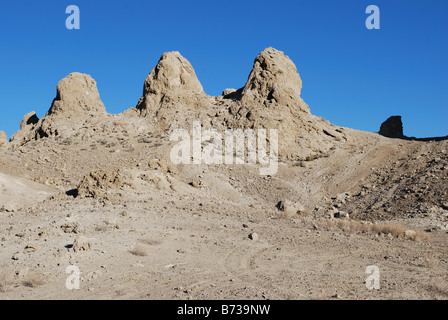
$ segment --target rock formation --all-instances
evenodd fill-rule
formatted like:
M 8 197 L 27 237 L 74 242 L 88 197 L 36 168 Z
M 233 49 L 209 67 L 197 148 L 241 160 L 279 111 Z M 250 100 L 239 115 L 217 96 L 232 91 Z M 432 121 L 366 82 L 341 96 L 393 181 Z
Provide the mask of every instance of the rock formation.
M 86 74 L 76 73 L 72 73 L 58 83 L 57 88 L 57 94 L 47 114 L 41 120 L 38 124 L 38 128 L 36 132 L 35 139 L 39 138 L 59 135 L 68 136 L 81 127 L 84 122 L 91 117 L 106 116 L 106 110 L 100 98 L 95 80 Z
M 302 81 L 295 65 L 284 53 L 273 48 L 267 48 L 256 57 L 252 70 L 244 87 L 223 98 L 232 101 L 228 110 L 230 114 L 225 117 L 225 122 L 229 128 L 252 128 L 277 129 L 279 137 L 279 156 L 305 159 L 310 156 L 325 153 L 336 143 L 344 137 L 344 133 L 339 129 L 325 120 L 312 115 L 308 106 L 301 97 Z
M 24 116 L 21 122 L 20 127 L 21 130 L 30 125 L 34 125 L 38 123 L 39 119 L 34 111 L 32 111 Z
M 382 124 L 380 128 L 379 134 L 380 134 L 386 137 L 395 138 L 399 138 L 404 137 L 403 132 L 403 126 L 401 118 L 401 116 L 391 116 L 384 122 Z
M 8 145 L 8 141 L 6 133 L 2 131 L 0 131 L 0 148 L 5 147 Z
M 20 130 L 11 140 L 21 145 L 29 141 L 49 137 L 67 138 L 76 135 L 87 139 L 101 132 L 121 130 L 138 134 L 146 132 L 163 132 L 169 135 L 172 130 L 178 128 L 193 130 L 193 121 L 199 121 L 204 129 L 215 129 L 222 132 L 228 129 L 266 129 L 268 134 L 270 129 L 277 129 L 279 142 L 278 156 L 301 159 L 322 155 L 345 137 L 344 131 L 321 118 L 312 115 L 308 106 L 301 98 L 302 81 L 295 65 L 284 53 L 273 48 L 266 48 L 254 60 L 253 68 L 244 87 L 237 90 L 225 89 L 222 96 L 211 97 L 205 94 L 192 66 L 179 52 L 168 52 L 163 54 L 157 64 L 145 79 L 142 96 L 136 106 L 116 116 L 108 115 L 99 95 L 95 81 L 88 74 L 72 73 L 60 81 L 57 87 L 57 94 L 47 114 L 40 120 L 32 113 L 25 116 Z
M 70 74 L 59 82 L 57 86 L 57 93 L 56 97 L 53 101 L 52 105 L 47 114 L 49 115 L 70 114 L 81 116 L 98 113 L 106 113 L 105 107 L 101 101 L 95 80 L 89 75 L 75 72 Z
M 88 119 L 107 116 L 106 109 L 100 98 L 95 80 L 89 75 L 74 72 L 70 74 L 59 82 L 57 86 L 57 93 L 48 112 L 43 118 L 39 120 L 34 112 L 25 115 L 21 123 L 21 129 L 10 139 L 20 144 L 23 144 L 31 140 L 36 140 L 40 138 L 62 136 L 66 137 L 76 133 Z
M 302 87 L 302 81 L 295 65 L 284 53 L 273 48 L 267 48 L 260 53 L 256 58 L 254 62 L 253 68 L 249 76 L 247 83 L 241 91 L 241 96 L 240 100 L 243 105 L 261 105 L 268 106 L 272 104 L 276 104 L 285 107 L 295 107 L 302 111 L 309 113 L 309 107 L 303 101 L 300 96 Z
M 169 122 L 170 114 L 173 110 L 168 109 L 177 108 L 176 113 L 184 111 L 186 109 L 194 109 L 202 106 L 206 97 L 201 84 L 198 79 L 192 66 L 178 51 L 164 53 L 155 67 L 147 77 L 144 84 L 143 95 L 140 99 L 136 108 L 142 116 L 157 120 L 161 124 Z
M 98 198 L 105 197 L 110 189 L 115 189 L 120 187 L 124 184 L 124 180 L 123 176 L 119 170 L 113 172 L 109 172 L 102 170 L 95 170 L 84 176 L 78 187 L 77 192 L 77 196 L 81 198 L 88 197 Z

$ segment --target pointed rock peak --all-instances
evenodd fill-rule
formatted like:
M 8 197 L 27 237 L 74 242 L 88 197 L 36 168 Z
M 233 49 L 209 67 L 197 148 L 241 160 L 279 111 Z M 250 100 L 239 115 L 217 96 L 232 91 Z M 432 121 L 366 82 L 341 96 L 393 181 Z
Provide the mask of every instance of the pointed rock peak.
M 270 47 L 263 50 L 255 59 L 253 67 L 246 84 L 242 90 L 241 99 L 242 103 L 260 102 L 275 103 L 279 105 L 292 106 L 298 106 L 304 111 L 310 112 L 300 97 L 302 86 L 302 81 L 295 65 L 282 51 Z
M 193 107 L 203 104 L 201 102 L 205 96 L 202 85 L 199 81 L 191 64 L 178 51 L 164 53 L 161 57 L 158 63 L 146 78 L 144 85 L 143 95 L 140 99 L 136 108 L 140 113 L 141 116 L 160 116 L 159 109 L 165 109 L 165 106 L 182 105 Z
M 156 67 L 151 72 L 146 79 L 144 89 L 144 94 L 164 94 L 167 92 L 174 90 L 181 90 L 190 91 L 194 93 L 203 93 L 203 88 L 196 75 L 194 70 L 189 61 L 182 56 L 178 51 L 163 53 Z
M 57 95 L 53 102 L 48 114 L 56 114 L 70 112 L 83 114 L 88 113 L 105 113 L 106 111 L 105 107 L 100 98 L 96 82 L 90 75 L 75 72 L 70 74 L 59 82 L 57 86 Z

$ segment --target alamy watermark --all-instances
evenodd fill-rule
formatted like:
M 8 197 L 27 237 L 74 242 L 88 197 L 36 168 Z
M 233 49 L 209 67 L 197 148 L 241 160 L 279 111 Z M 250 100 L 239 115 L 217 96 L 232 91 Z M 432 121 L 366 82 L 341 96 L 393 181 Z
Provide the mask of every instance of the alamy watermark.
M 372 289 L 379 290 L 380 288 L 380 270 L 378 266 L 374 265 L 370 265 L 366 268 L 365 273 L 369 275 L 366 280 L 366 288 L 369 290 L 374 290 Z
M 72 265 L 71 265 L 66 268 L 66 274 L 70 274 L 66 279 L 65 285 L 68 290 L 79 290 L 80 288 L 80 277 L 81 273 L 79 267 Z
M 370 30 L 375 29 L 380 29 L 380 10 L 378 6 L 374 5 L 369 5 L 366 9 L 365 14 L 370 14 L 367 18 L 365 22 L 366 28 Z
M 80 30 L 80 11 L 78 6 L 74 5 L 68 5 L 66 9 L 66 14 L 70 14 L 66 19 L 66 28 L 69 30 L 76 29 Z
M 70 15 L 66 18 L 66 22 L 65 24 L 67 29 L 72 30 L 74 29 L 79 30 L 80 28 L 80 10 L 78 6 L 74 5 L 70 5 L 66 7 L 65 13 Z M 365 13 L 370 15 L 366 18 L 365 24 L 366 28 L 370 30 L 375 29 L 380 29 L 380 10 L 378 6 L 374 5 L 370 5 L 366 8 Z
M 276 173 L 278 169 L 278 133 L 276 129 L 270 129 L 268 138 L 266 129 L 243 129 L 226 130 L 223 135 L 220 131 L 213 129 L 209 129 L 203 130 L 200 122 L 195 121 L 193 123 L 192 138 L 188 130 L 182 129 L 177 129 L 173 130 L 170 136 L 170 141 L 178 141 L 178 143 L 172 147 L 170 154 L 170 159 L 173 164 L 225 164 L 230 165 L 257 164 L 257 162 L 264 167 L 259 168 L 260 175 L 272 175 Z M 269 143 L 269 156 L 267 151 L 268 141 Z

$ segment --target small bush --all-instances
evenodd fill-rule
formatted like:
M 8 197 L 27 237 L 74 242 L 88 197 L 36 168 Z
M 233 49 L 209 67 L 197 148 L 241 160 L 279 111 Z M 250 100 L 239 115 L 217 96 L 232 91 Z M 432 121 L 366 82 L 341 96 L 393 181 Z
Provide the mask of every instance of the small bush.
M 7 288 L 7 287 L 13 283 L 13 279 L 10 273 L 9 274 L 6 270 L 2 270 L 0 273 L 0 292 L 6 292 Z
M 45 276 L 41 273 L 36 271 L 30 271 L 22 282 L 23 285 L 27 287 L 35 288 L 45 284 L 47 280 Z
M 147 256 L 147 252 L 146 252 L 145 248 L 141 247 L 143 246 L 136 245 L 134 248 L 129 251 L 132 254 L 138 256 Z

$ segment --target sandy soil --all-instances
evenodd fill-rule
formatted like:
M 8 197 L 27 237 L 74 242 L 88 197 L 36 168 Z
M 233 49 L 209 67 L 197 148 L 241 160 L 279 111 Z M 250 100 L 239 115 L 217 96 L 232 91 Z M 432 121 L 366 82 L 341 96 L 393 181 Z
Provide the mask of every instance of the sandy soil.
M 447 140 L 428 142 L 384 138 L 376 134 L 349 130 L 349 140 L 325 156 L 307 161 L 281 161 L 277 175 L 259 176 L 257 166 L 249 165 L 218 166 L 186 165 L 170 169 L 163 165 L 170 144 L 162 137 L 154 138 L 158 145 L 129 136 L 122 145 L 133 144 L 133 149 L 101 143 L 92 148 L 76 143 L 39 141 L 27 146 L 0 151 L 0 208 L 12 200 L 18 205 L 15 211 L 0 213 L 0 299 L 448 299 L 447 168 Z M 124 183 L 96 187 L 96 197 L 73 197 L 82 178 L 94 168 L 111 172 L 120 168 Z M 380 232 L 360 227 L 361 219 L 366 226 L 380 223 L 418 231 L 421 237 L 411 238 L 399 232 Z M 67 266 L 77 266 L 81 273 L 79 290 L 66 289 Z M 380 270 L 379 289 L 368 290 L 366 267 L 376 265 Z M 302 210 L 291 214 L 276 207 L 280 200 L 300 203 Z M 329 218 L 336 212 L 348 212 L 350 219 Z M 88 244 L 81 247 L 75 240 L 86 236 Z M 420 184 L 429 187 L 411 192 L 407 190 Z

